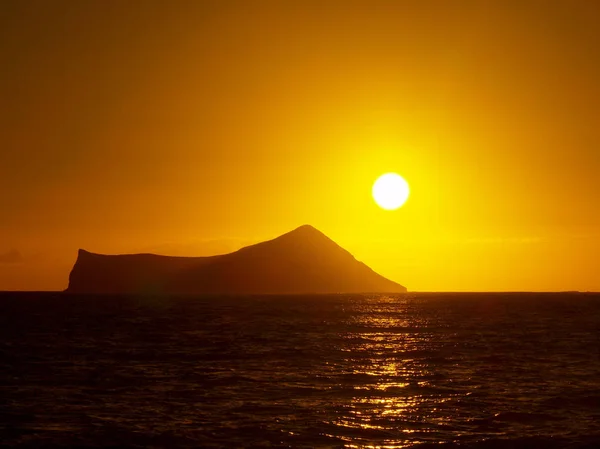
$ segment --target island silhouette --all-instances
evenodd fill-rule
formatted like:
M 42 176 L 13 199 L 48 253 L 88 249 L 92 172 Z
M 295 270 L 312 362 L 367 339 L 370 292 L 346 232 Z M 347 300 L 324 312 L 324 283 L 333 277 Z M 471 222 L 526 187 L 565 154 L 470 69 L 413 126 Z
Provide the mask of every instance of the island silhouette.
M 81 249 L 69 277 L 67 292 L 77 293 L 124 294 L 297 294 L 320 293 L 395 293 L 408 291 L 405 287 L 378 274 L 324 234 L 310 225 L 305 225 L 271 240 L 242 248 L 232 253 L 207 257 L 178 257 L 149 254 L 106 255 L 93 253 Z

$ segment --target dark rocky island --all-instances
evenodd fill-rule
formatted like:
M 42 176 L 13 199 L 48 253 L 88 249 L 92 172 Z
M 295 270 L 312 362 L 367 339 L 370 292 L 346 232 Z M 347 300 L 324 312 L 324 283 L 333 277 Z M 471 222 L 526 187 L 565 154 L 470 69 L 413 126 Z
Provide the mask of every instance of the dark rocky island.
M 69 277 L 69 285 L 66 291 L 76 293 L 122 293 L 175 294 L 279 294 L 326 293 L 406 292 L 406 288 L 378 274 L 315 228 L 305 225 L 274 239 L 243 248 L 233 253 L 209 257 L 175 257 L 147 254 L 115 255 L 102 255 L 79 250 L 78 257 Z

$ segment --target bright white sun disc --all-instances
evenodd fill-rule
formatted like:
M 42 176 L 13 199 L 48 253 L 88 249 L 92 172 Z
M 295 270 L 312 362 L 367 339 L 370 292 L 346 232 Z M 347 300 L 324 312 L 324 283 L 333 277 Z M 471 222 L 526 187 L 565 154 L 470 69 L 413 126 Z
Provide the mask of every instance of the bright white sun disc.
M 393 210 L 399 208 L 407 201 L 410 190 L 408 184 L 404 178 L 395 173 L 386 173 L 379 177 L 375 182 L 372 189 L 372 194 L 375 201 L 381 208 L 388 210 Z

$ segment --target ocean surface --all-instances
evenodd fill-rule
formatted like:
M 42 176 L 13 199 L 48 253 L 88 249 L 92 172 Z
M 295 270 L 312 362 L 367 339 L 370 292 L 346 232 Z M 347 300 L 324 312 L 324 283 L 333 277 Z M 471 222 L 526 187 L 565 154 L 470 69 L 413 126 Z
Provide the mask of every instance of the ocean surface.
M 215 297 L 164 297 L 86 296 L 57 293 L 4 293 L 0 295 L 0 445 L 4 447 L 28 447 L 369 448 L 600 448 L 600 294 L 441 294 Z

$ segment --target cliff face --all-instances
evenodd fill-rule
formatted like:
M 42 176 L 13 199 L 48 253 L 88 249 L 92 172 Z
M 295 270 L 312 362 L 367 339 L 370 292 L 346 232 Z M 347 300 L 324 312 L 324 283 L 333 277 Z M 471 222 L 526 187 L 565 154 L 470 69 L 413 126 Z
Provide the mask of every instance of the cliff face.
M 173 257 L 148 254 L 124 255 L 102 255 L 80 250 L 75 264 L 70 274 L 67 292 L 82 293 L 139 293 L 202 294 L 206 293 L 247 294 L 345 293 L 380 292 L 405 292 L 406 288 L 377 274 L 315 228 L 305 225 L 275 239 L 247 247 L 226 255 L 207 257 Z

